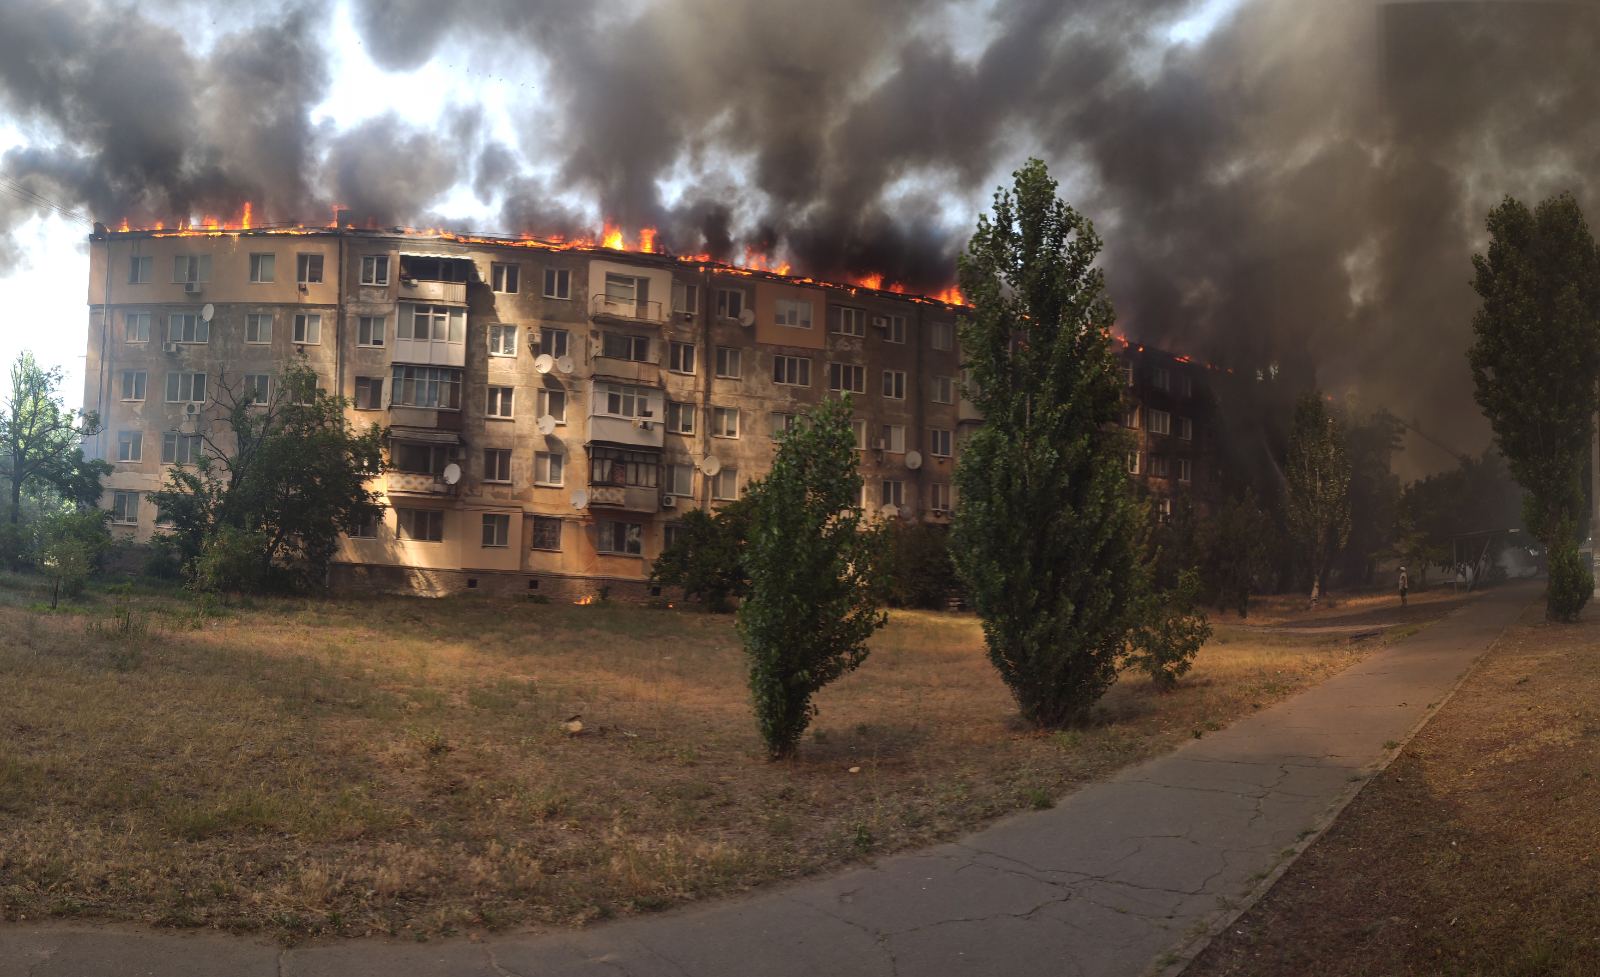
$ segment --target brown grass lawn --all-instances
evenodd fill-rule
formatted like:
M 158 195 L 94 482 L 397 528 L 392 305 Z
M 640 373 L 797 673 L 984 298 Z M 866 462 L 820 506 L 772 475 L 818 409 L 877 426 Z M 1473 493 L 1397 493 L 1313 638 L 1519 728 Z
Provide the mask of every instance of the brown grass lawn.
M 1474 975 L 1478 977 L 1572 977 L 1600 974 L 1600 611 L 1592 604 L 1576 627 L 1544 623 L 1541 602 L 1493 649 L 1452 698 L 1384 773 L 1367 785 L 1330 830 L 1282 877 L 1265 898 L 1204 952 L 1185 977 L 1303 977 Z
M 281 939 L 374 933 L 433 935 L 537 922 L 564 925 L 659 908 L 949 837 L 1008 812 L 1046 804 L 1074 786 L 1212 729 L 1338 670 L 1377 645 L 1340 636 L 1259 633 L 1224 622 L 1179 691 L 1160 697 L 1142 676 L 1124 676 L 1089 728 L 1045 735 L 1017 727 L 1013 703 L 984 656 L 973 617 L 897 612 L 862 668 L 824 692 L 798 762 L 764 761 L 748 709 L 741 652 L 728 617 L 604 604 L 586 607 L 477 599 L 263 600 L 201 611 L 180 592 L 91 593 L 64 614 L 40 611 L 37 581 L 0 579 L 0 919 L 77 917 L 266 932 Z M 126 634 L 117 626 L 117 601 L 132 605 Z M 581 714 L 584 734 L 570 737 L 562 722 Z

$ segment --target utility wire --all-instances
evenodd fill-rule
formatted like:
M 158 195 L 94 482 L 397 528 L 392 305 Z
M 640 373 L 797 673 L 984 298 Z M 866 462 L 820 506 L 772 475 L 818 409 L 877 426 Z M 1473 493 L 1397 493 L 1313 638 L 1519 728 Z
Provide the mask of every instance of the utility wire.
M 5 191 L 24 202 L 63 218 L 91 225 L 95 222 L 89 217 L 55 201 L 9 178 L 0 176 L 0 191 Z

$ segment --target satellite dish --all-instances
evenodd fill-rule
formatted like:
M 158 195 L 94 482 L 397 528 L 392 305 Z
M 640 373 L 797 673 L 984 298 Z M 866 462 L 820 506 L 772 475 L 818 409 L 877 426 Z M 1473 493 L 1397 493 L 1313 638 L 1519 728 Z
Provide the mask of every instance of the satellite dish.
M 462 473 L 459 465 L 455 463 L 448 463 L 441 474 L 446 484 L 453 485 L 459 482 Z
M 534 366 L 537 372 L 541 374 L 549 374 L 556 365 L 556 361 L 554 357 L 549 354 L 541 354 L 534 360 Z
M 556 360 L 557 369 L 564 374 L 571 374 L 574 369 L 574 363 L 570 356 L 563 356 Z
M 576 509 L 584 509 L 588 504 L 589 499 L 586 491 L 582 489 L 578 489 L 573 492 L 571 496 L 571 504 Z
M 742 310 L 738 318 L 739 323 L 743 326 L 747 328 L 753 325 L 755 321 L 755 312 L 751 309 L 747 308 Z
M 701 459 L 699 467 L 703 473 L 709 476 L 716 476 L 720 471 L 722 466 L 719 459 L 712 455 L 707 455 Z
M 886 519 L 893 519 L 897 517 L 899 513 L 898 508 L 892 504 L 886 504 L 879 510 L 882 517 Z
M 904 458 L 904 463 L 906 468 L 912 470 L 916 470 L 921 467 L 923 460 L 920 452 L 913 450 L 907 452 Z
M 548 436 L 553 434 L 557 425 L 556 419 L 551 414 L 544 414 L 537 419 L 536 423 L 537 429 L 541 435 Z
M 215 312 L 214 304 L 208 302 L 204 304 L 200 312 L 200 317 L 202 321 L 209 322 L 213 319 Z

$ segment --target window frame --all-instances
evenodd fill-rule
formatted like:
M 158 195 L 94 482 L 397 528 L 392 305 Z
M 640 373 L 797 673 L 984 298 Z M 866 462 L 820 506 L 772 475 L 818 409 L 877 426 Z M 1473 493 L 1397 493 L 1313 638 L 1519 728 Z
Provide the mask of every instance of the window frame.
M 486 385 L 485 415 L 487 419 L 506 420 L 515 419 L 515 387 L 506 385 Z
M 831 331 L 835 334 L 858 338 L 864 338 L 866 334 L 866 323 L 867 319 L 865 309 L 851 306 L 839 306 L 837 309 L 838 315 Z M 847 323 L 853 323 L 853 328 L 847 328 Z
M 190 466 L 196 464 L 204 450 L 204 443 L 201 435 L 175 431 L 162 431 L 161 465 Z
M 905 487 L 905 481 L 901 479 L 882 478 L 880 482 L 880 506 L 894 505 L 898 509 L 904 507 Z
M 786 354 L 775 354 L 773 358 L 773 382 L 778 385 L 804 387 L 811 387 L 811 357 Z
M 1185 416 L 1178 416 L 1177 437 L 1181 440 L 1192 442 L 1194 440 L 1193 431 L 1193 419 Z
M 1153 435 L 1170 436 L 1172 415 L 1167 411 L 1151 408 L 1145 411 L 1148 432 Z
M 955 326 L 953 322 L 936 320 L 929 325 L 930 345 L 932 349 L 940 351 L 949 351 L 954 349 L 955 341 Z
M 696 468 L 692 463 L 667 463 L 665 473 L 663 491 L 664 495 L 682 498 L 690 498 L 694 497 Z M 685 481 L 686 486 L 680 489 L 678 483 L 678 478 L 680 474 L 686 475 Z
M 570 269 L 548 267 L 544 269 L 542 297 L 557 300 L 570 301 L 572 296 L 571 283 L 572 274 Z
M 142 502 L 140 496 L 144 493 L 134 490 L 112 490 L 111 522 L 115 525 L 137 525 Z M 125 500 L 131 500 L 131 504 L 125 504 Z
M 929 453 L 932 457 L 947 458 L 953 457 L 953 433 L 950 429 L 936 428 L 929 428 Z
M 293 318 L 293 323 L 291 333 L 291 341 L 296 345 L 321 346 L 321 336 L 322 314 L 318 312 L 295 312 Z
M 716 290 L 716 314 L 719 319 L 738 321 L 748 306 L 746 299 L 746 294 L 743 289 L 722 287 Z M 737 310 L 729 311 L 733 306 L 737 306 Z
M 172 393 L 173 378 L 177 377 L 177 399 L 168 398 L 163 401 L 170 404 L 184 404 L 189 403 L 202 404 L 206 403 L 208 381 L 206 373 L 199 371 L 186 371 L 176 370 L 167 372 L 166 394 Z M 195 395 L 195 377 L 200 378 L 198 399 Z M 186 386 L 188 397 L 184 396 Z
M 716 346 L 715 350 L 714 375 L 715 379 L 742 380 L 742 348 L 733 346 Z M 730 365 L 733 372 L 728 372 Z
M 740 409 L 736 407 L 729 407 L 712 405 L 711 410 L 711 436 L 715 438 L 732 439 L 740 439 Z M 721 421 L 728 417 L 732 418 L 731 434 L 724 431 Z
M 168 316 L 167 342 L 182 345 L 204 345 L 209 343 L 210 323 L 194 312 L 170 312 Z M 180 333 L 184 338 L 177 338 Z M 180 330 L 179 322 L 183 323 Z
M 774 300 L 774 325 L 785 328 L 811 330 L 814 324 L 814 302 L 808 299 L 778 298 Z
M 885 423 L 880 426 L 880 439 L 884 444 L 883 450 L 888 454 L 906 454 L 907 434 L 905 424 Z
M 613 330 L 606 330 L 601 333 L 601 357 L 627 362 L 646 363 L 651 362 L 650 353 L 650 337 L 641 335 Z M 620 355 L 623 346 L 626 346 L 625 355 Z
M 251 398 L 246 402 L 253 406 L 264 406 L 270 402 L 272 382 L 272 374 L 254 373 L 241 374 L 245 392 Z
M 148 371 L 139 369 L 123 369 L 119 378 L 120 400 L 127 402 L 143 402 L 146 398 L 148 382 Z M 129 389 L 131 385 L 138 396 L 130 396 Z
M 536 417 L 551 416 L 557 425 L 565 425 L 567 421 L 568 397 L 566 390 L 541 387 L 536 389 Z M 561 409 L 559 414 L 549 408 L 553 398 L 559 398 Z
M 142 430 L 121 430 L 117 432 L 116 458 L 115 463 L 126 463 L 133 464 L 142 462 Z
M 491 291 L 497 294 L 506 294 L 510 295 L 519 294 L 520 282 L 520 264 L 513 262 L 500 262 L 490 261 L 490 285 Z
M 834 360 L 828 362 L 828 392 L 833 393 L 850 393 L 860 395 L 865 395 L 866 380 L 866 369 L 863 365 Z M 850 379 L 859 380 L 859 386 L 843 386 L 847 374 Z
M 563 525 L 564 521 L 558 517 L 541 515 L 533 515 L 532 520 L 532 528 L 530 544 L 530 549 L 548 552 L 558 552 L 562 550 Z M 548 530 L 553 527 L 554 531 L 554 545 L 541 545 L 541 541 L 547 541 Z
M 886 369 L 882 371 L 881 386 L 881 396 L 887 399 L 902 401 L 906 399 L 907 371 Z
M 325 283 L 325 256 L 320 252 L 297 252 L 296 259 L 296 284 L 302 286 Z
M 396 363 L 391 365 L 389 402 L 391 407 L 396 406 L 440 410 L 460 410 L 464 369 L 459 367 L 428 366 L 415 364 Z M 408 383 L 413 394 L 419 389 L 433 389 L 438 395 L 433 402 L 419 402 L 414 399 L 406 399 L 404 395 Z
M 391 282 L 391 269 L 390 254 L 368 254 L 361 257 L 359 285 L 369 287 L 388 287 Z
M 150 336 L 153 319 L 153 312 L 128 312 L 124 311 L 124 342 L 128 344 L 147 344 L 150 340 Z M 130 328 L 136 322 L 142 327 L 136 331 L 138 338 L 134 338 L 135 333 Z
M 395 507 L 396 517 L 396 539 L 414 542 L 438 543 L 444 541 L 444 510 L 409 507 Z M 416 523 L 419 517 L 423 519 L 426 529 L 431 535 L 418 535 Z
M 643 524 L 620 519 L 598 519 L 596 523 L 596 552 L 605 555 L 632 556 L 642 556 L 643 545 Z M 617 548 L 617 536 L 621 536 L 622 548 Z
M 129 255 L 130 259 L 128 279 L 128 284 L 151 284 L 153 277 L 153 255 Z
M 275 284 L 275 252 L 251 252 L 249 257 L 248 281 L 252 284 Z M 265 269 L 265 276 L 261 275 Z
M 533 484 L 538 487 L 559 488 L 564 487 L 565 453 L 556 451 L 534 451 Z
M 357 346 L 361 348 L 385 348 L 387 337 L 387 315 L 358 315 L 357 320 Z
M 696 371 L 696 344 L 679 340 L 669 340 L 668 347 L 668 369 L 670 373 L 685 375 L 694 375 Z
M 510 526 L 511 518 L 509 513 L 482 513 L 480 548 L 510 548 Z
M 711 479 L 711 498 L 715 501 L 733 502 L 739 500 L 741 489 L 738 480 L 738 467 L 724 466 Z M 731 489 L 725 489 L 724 480 L 732 485 Z
M 514 358 L 518 355 L 519 339 L 519 327 L 513 324 L 501 323 L 490 323 L 487 327 L 487 354 L 492 357 L 503 358 Z
M 265 313 L 255 312 L 246 314 L 245 323 L 244 344 L 249 345 L 271 345 L 275 317 L 273 313 Z
M 512 484 L 512 448 L 489 447 L 482 450 L 482 482 L 490 484 Z
M 383 397 L 384 377 L 359 375 L 355 377 L 353 405 L 353 409 L 360 410 L 380 410 L 384 408 Z M 364 386 L 368 395 L 364 400 L 362 393 Z
M 540 326 L 539 355 L 551 355 L 554 359 L 569 355 L 571 342 L 571 333 L 569 329 L 554 327 Z M 556 351 L 558 344 L 560 349 Z
M 691 402 L 667 401 L 665 408 L 665 414 L 666 432 L 687 436 L 695 436 L 697 429 L 697 417 L 698 405 Z M 685 417 L 688 421 L 686 428 L 682 426 Z
M 907 341 L 907 317 L 902 314 L 883 314 L 884 322 L 884 342 L 904 345 Z

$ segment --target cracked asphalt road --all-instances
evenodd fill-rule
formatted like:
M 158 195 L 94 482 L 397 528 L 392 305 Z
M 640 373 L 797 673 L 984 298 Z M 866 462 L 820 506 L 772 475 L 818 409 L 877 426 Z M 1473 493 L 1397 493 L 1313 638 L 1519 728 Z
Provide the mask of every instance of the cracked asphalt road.
M 706 977 L 993 977 L 1138 977 L 1249 896 L 1295 845 L 1320 828 L 1390 754 L 1387 743 L 1404 740 L 1536 593 L 1522 586 L 1493 592 L 1302 694 L 1108 780 L 1073 793 L 1051 810 L 1014 816 L 957 843 L 889 858 L 834 877 L 769 888 L 751 896 L 569 932 L 532 932 L 423 944 L 360 940 L 285 949 L 241 938 L 79 925 L 8 926 L 0 930 L 0 977 Z

